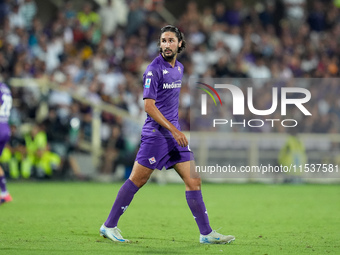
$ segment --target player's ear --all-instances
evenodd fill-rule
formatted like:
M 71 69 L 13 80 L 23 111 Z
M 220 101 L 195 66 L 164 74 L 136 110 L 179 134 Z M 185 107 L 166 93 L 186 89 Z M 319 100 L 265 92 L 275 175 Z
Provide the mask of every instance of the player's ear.
M 182 45 L 182 39 L 179 43 L 178 47 L 180 48 Z

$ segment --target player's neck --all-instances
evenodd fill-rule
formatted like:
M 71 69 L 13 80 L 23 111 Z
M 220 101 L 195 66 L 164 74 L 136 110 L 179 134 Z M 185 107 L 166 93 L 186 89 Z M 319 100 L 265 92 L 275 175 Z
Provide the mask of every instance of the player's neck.
M 165 61 L 167 61 L 173 68 L 175 66 L 176 60 L 177 55 L 175 55 L 172 59 L 168 59 L 164 57 L 164 56 L 162 52 L 162 56 Z

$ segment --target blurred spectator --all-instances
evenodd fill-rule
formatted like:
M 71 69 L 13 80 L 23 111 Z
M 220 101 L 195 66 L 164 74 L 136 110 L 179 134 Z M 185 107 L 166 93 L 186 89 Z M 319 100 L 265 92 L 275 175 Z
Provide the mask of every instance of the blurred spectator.
M 278 160 L 278 164 L 289 168 L 291 166 L 298 166 L 302 165 L 303 166 L 308 163 L 308 159 L 304 143 L 301 140 L 295 130 L 291 131 L 284 145 L 281 149 L 279 153 Z M 296 172 L 292 170 L 292 171 L 285 173 L 284 182 L 287 183 L 302 183 L 302 178 L 301 174 L 298 170 Z
M 322 2 L 322 1 L 317 0 L 313 2 L 313 8 L 309 14 L 308 17 L 308 23 L 312 31 L 313 30 L 319 32 L 323 31 L 325 28 L 325 17 L 324 6 Z
M 248 76 L 251 78 L 271 78 L 271 73 L 269 68 L 265 65 L 264 58 L 261 56 L 257 56 L 255 62 L 255 64 L 250 64 L 248 71 Z
M 117 12 L 117 16 L 118 24 L 121 26 L 126 27 L 127 23 L 128 14 L 130 10 L 129 9 L 128 5 L 128 1 L 122 0 L 113 0 L 113 6 L 115 10 L 120 10 Z
M 215 6 L 214 13 L 215 19 L 217 23 L 227 23 L 228 21 L 227 13 L 226 11 L 226 7 L 224 3 L 222 2 L 217 2 Z
M 92 132 L 92 115 L 90 111 L 86 111 L 83 115 L 81 124 L 80 129 L 81 130 L 79 135 L 79 139 L 84 140 L 90 142 L 91 142 Z
M 25 20 L 21 13 L 19 11 L 19 4 L 14 4 L 13 9 L 12 7 L 12 12 L 10 12 L 8 16 L 10 28 L 12 29 L 16 27 L 23 28 L 24 28 L 26 24 L 25 25 Z
M 218 77 L 226 77 L 230 76 L 231 73 L 228 67 L 229 65 L 228 60 L 228 56 L 224 55 L 226 56 L 222 56 L 219 60 L 218 63 L 213 66 L 215 71 L 215 76 Z
M 229 32 L 230 33 L 226 33 L 223 40 L 224 40 L 225 45 L 230 49 L 230 53 L 235 56 L 239 53 L 242 48 L 243 44 L 243 40 L 240 33 L 240 28 L 237 26 L 231 26 Z
M 210 31 L 212 27 L 215 22 L 215 16 L 213 14 L 213 9 L 209 6 L 205 6 L 203 10 L 203 12 L 201 16 L 200 17 L 200 22 L 202 25 L 203 31 L 207 33 L 208 32 Z
M 122 134 L 121 127 L 117 125 L 114 125 L 111 129 L 111 134 L 108 140 L 104 142 L 103 147 L 104 148 L 103 163 L 101 172 L 104 174 L 111 174 L 115 173 L 117 165 L 123 161 L 124 155 L 126 148 L 126 142 Z
M 229 9 L 226 13 L 226 19 L 227 23 L 231 26 L 240 26 L 242 21 L 241 12 L 244 7 L 243 5 L 243 1 L 241 0 L 237 1 L 234 1 L 233 4 L 232 8 Z
M 146 18 L 146 10 L 145 10 L 143 5 L 143 1 L 139 0 L 131 0 L 129 6 L 129 12 L 127 20 L 126 33 L 128 37 L 134 34 L 136 34 L 140 26 L 145 22 Z
M 65 119 L 60 119 L 60 117 L 58 117 L 56 107 L 55 109 L 54 107 L 49 109 L 48 116 L 46 120 L 44 121 L 44 125 L 46 130 L 47 140 L 49 144 L 52 151 L 56 153 L 63 159 L 65 159 L 66 155 L 69 145 L 68 137 L 69 131 L 69 123 L 65 121 L 67 120 Z
M 62 176 L 67 176 L 69 168 L 73 177 L 80 179 L 84 177 L 81 172 L 79 166 L 77 162 L 72 155 L 72 152 L 77 149 L 78 138 L 78 134 L 80 126 L 80 120 L 77 114 L 79 110 L 75 102 L 71 107 L 71 113 L 69 119 L 61 119 L 57 116 L 57 112 L 55 108 L 50 108 L 49 111 L 48 118 L 44 121 L 44 125 L 46 130 L 47 138 L 49 144 L 52 152 L 56 153 L 60 158 L 60 168 Z
M 83 6 L 83 7 L 82 11 L 78 12 L 77 17 L 83 30 L 88 30 L 91 26 L 92 25 L 99 24 L 100 22 L 100 15 L 93 11 L 93 9 L 92 5 L 90 2 L 86 2 Z
M 72 92 L 70 86 L 72 86 L 72 83 L 65 81 L 59 86 L 60 90 L 52 90 L 49 96 L 49 105 L 58 109 L 57 114 L 60 119 L 66 119 L 69 115 L 70 111 L 70 107 L 73 99 L 70 93 Z
M 66 19 L 72 19 L 76 18 L 77 14 L 75 10 L 74 9 L 73 4 L 71 0 L 66 0 L 64 5 L 62 9 L 64 13 Z
M 30 177 L 32 168 L 32 163 L 27 156 L 27 152 L 25 144 L 25 140 L 23 138 L 16 125 L 11 125 L 11 135 L 10 140 L 4 150 L 0 158 L 0 162 L 5 168 L 5 172 L 7 172 L 11 178 L 18 179 L 19 177 L 28 178 Z
M 59 165 L 60 167 L 61 160 L 59 155 L 50 151 L 50 148 L 48 143 L 47 136 L 44 125 L 42 124 L 35 124 L 28 133 L 25 134 L 24 138 L 27 151 L 27 156 L 31 163 L 33 167 L 31 170 L 32 171 L 30 175 L 39 178 L 52 177 L 54 172 L 59 170 Z
M 101 23 L 101 29 L 104 35 L 109 36 L 113 35 L 117 27 L 119 22 L 118 18 L 118 14 L 120 10 L 115 8 L 113 4 L 112 0 L 107 0 L 107 3 L 101 6 L 99 12 Z
M 187 4 L 185 13 L 183 14 L 182 18 L 185 19 L 186 23 L 191 25 L 196 24 L 196 25 L 199 24 L 200 16 L 200 14 L 198 10 L 197 3 L 194 1 L 189 1 Z
M 10 10 L 10 0 L 0 0 L 0 26 L 2 26 L 4 22 L 7 15 L 9 14 Z
M 103 87 L 102 92 L 105 100 L 107 101 L 117 90 L 119 84 L 123 83 L 125 79 L 123 74 L 119 72 L 115 66 L 111 65 L 107 70 L 106 73 L 103 73 L 98 76 L 98 81 L 102 82 L 103 83 Z
M 31 28 L 33 18 L 34 18 L 37 13 L 37 8 L 36 4 L 34 0 L 24 0 L 24 2 L 20 5 L 20 9 L 19 11 L 25 21 L 26 28 Z
M 306 17 L 306 11 L 305 13 L 307 0 L 283 0 L 284 5 L 286 13 L 285 11 L 285 15 L 287 19 L 288 19 L 291 26 L 294 29 L 298 28 L 303 22 Z
M 203 44 L 205 42 L 206 38 L 205 34 L 201 31 L 199 25 L 196 23 L 188 23 L 190 24 L 189 27 L 187 39 L 189 43 L 195 46 Z

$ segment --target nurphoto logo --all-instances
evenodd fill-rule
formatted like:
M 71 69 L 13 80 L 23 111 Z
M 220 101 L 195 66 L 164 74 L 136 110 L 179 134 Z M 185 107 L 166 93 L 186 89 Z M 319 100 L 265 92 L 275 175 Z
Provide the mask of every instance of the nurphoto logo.
M 244 91 L 235 85 L 229 84 L 214 84 L 213 86 L 200 82 L 195 82 L 210 89 L 216 96 L 220 102 L 221 108 L 223 105 L 220 94 L 215 89 L 223 89 L 223 93 L 228 93 L 232 98 L 232 116 L 245 116 L 247 111 L 256 116 L 260 116 L 259 118 L 238 120 L 238 122 L 232 119 L 216 118 L 212 119 L 212 126 L 231 124 L 231 126 L 236 125 L 240 125 L 252 127 L 262 127 L 267 121 L 273 128 L 276 122 L 280 122 L 283 127 L 294 127 L 298 125 L 298 121 L 295 119 L 261 118 L 261 117 L 274 114 L 277 110 L 280 100 L 280 116 L 287 116 L 287 106 L 296 107 L 303 115 L 308 116 L 312 115 L 310 111 L 306 108 L 305 104 L 311 100 L 311 94 L 309 90 L 305 88 L 291 87 L 272 87 L 271 92 L 272 98 L 270 107 L 266 109 L 256 109 L 254 105 L 253 87 L 247 87 L 245 96 Z M 218 105 L 212 93 L 207 89 L 200 87 L 196 87 L 206 93 L 201 93 L 201 116 L 207 115 L 208 103 L 207 94 L 210 96 L 216 106 Z M 247 104 L 245 104 L 245 98 L 247 98 Z M 294 97 L 290 97 L 289 95 L 294 95 Z
M 202 94 L 201 97 L 202 102 L 201 106 L 201 113 L 202 115 L 206 115 L 207 113 L 207 96 L 206 94 Z M 216 90 L 211 86 L 207 84 L 199 82 L 197 82 L 197 83 L 202 85 L 210 89 L 217 97 L 218 98 L 221 105 L 221 106 L 223 105 L 220 97 Z M 216 107 L 217 105 L 216 101 L 213 95 L 207 89 L 200 87 L 196 87 L 204 91 L 211 97 L 215 104 Z

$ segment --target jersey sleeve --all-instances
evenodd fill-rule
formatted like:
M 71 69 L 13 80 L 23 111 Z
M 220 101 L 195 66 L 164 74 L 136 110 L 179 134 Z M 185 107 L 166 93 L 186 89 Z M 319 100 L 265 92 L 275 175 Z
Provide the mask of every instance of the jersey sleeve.
M 160 76 L 157 70 L 154 66 L 148 66 L 144 74 L 143 75 L 143 88 L 144 86 L 143 95 L 143 99 L 152 99 L 156 100 L 157 96 L 157 91 L 159 84 L 161 84 Z

